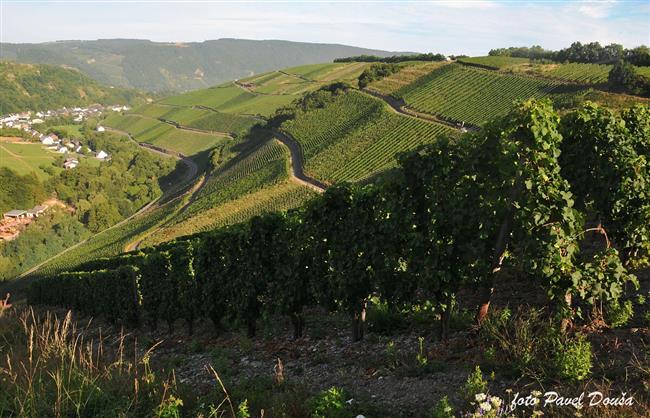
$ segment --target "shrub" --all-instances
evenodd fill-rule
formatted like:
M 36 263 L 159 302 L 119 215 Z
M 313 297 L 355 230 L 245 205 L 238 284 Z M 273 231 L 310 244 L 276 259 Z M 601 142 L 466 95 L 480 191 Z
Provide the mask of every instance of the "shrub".
M 449 401 L 447 396 L 442 397 L 436 404 L 434 408 L 432 408 L 428 415 L 429 418 L 454 418 L 453 409 Z
M 554 365 L 557 376 L 563 379 L 580 381 L 589 376 L 592 366 L 592 356 L 591 343 L 586 340 L 585 336 L 578 333 L 575 337 L 567 339 L 556 344 L 554 352 Z
M 476 394 L 482 393 L 486 393 L 488 390 L 488 382 L 484 379 L 483 374 L 479 366 L 477 365 L 472 373 L 469 374 L 465 384 L 463 392 L 467 399 L 468 400 L 473 399 Z
M 346 411 L 345 394 L 341 388 L 331 387 L 331 388 L 320 393 L 316 398 L 314 402 L 313 415 L 314 418 L 343 418 L 349 415 Z
M 606 311 L 606 320 L 609 325 L 613 328 L 617 328 L 627 324 L 634 314 L 633 304 L 631 300 L 629 300 L 624 302 L 618 301 L 610 303 L 609 307 Z

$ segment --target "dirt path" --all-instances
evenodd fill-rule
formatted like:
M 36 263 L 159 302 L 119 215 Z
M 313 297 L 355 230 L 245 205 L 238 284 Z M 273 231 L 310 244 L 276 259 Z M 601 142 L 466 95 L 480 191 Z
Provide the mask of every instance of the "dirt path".
M 459 124 L 436 116 L 416 111 L 408 107 L 401 101 L 396 99 L 391 96 L 379 93 L 369 89 L 361 89 L 358 91 L 382 100 L 387 103 L 392 111 L 401 115 L 413 118 L 426 121 L 445 125 L 453 128 L 460 131 L 462 129 Z M 465 123 L 462 127 L 469 131 L 478 131 L 479 127 Z
M 291 157 L 291 173 L 293 180 L 300 184 L 304 185 L 320 193 L 324 192 L 327 187 L 327 185 L 311 177 L 307 176 L 304 172 L 303 160 L 302 155 L 302 151 L 297 141 L 287 133 L 276 130 L 271 130 L 275 137 L 289 149 Z

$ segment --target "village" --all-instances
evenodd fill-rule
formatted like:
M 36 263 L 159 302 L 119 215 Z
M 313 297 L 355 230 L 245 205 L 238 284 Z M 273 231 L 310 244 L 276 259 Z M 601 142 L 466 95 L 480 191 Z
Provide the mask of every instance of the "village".
M 62 163 L 62 168 L 67 170 L 74 169 L 79 165 L 79 157 L 84 156 L 94 158 L 101 161 L 110 161 L 110 156 L 105 150 L 94 150 L 85 143 L 83 139 L 61 138 L 54 133 L 45 133 L 38 130 L 46 130 L 40 127 L 47 119 L 57 117 L 70 117 L 76 123 L 80 123 L 90 117 L 99 117 L 103 112 L 110 111 L 122 112 L 130 108 L 126 106 L 109 106 L 94 105 L 87 107 L 63 108 L 56 110 L 51 110 L 40 112 L 24 112 L 0 116 L 0 128 L 10 128 L 22 130 L 30 136 L 34 142 L 38 141 L 49 151 L 66 156 Z M 4 213 L 0 223 L 0 241 L 10 241 L 16 238 L 33 221 L 47 212 L 51 207 L 51 201 L 29 209 L 25 208 L 16 208 Z M 105 128 L 101 125 L 96 127 L 96 132 L 104 132 Z
M 58 117 L 69 117 L 76 123 L 80 123 L 90 117 L 99 117 L 103 112 L 110 111 L 120 112 L 129 110 L 128 106 L 117 105 L 113 106 L 104 106 L 96 104 L 87 107 L 61 108 L 62 109 L 34 112 L 25 112 L 6 115 L 0 117 L 0 128 L 10 128 L 22 130 L 31 136 L 33 140 L 37 140 L 49 150 L 56 153 L 65 155 L 75 153 L 79 155 L 93 156 L 99 160 L 109 160 L 110 156 L 104 150 L 93 150 L 89 147 L 84 145 L 82 139 L 60 138 L 54 133 L 47 134 L 39 131 L 41 125 L 48 119 Z M 69 156 L 61 164 L 64 169 L 75 169 L 79 164 L 79 157 Z M 105 132 L 105 127 L 99 126 L 95 129 L 99 132 Z

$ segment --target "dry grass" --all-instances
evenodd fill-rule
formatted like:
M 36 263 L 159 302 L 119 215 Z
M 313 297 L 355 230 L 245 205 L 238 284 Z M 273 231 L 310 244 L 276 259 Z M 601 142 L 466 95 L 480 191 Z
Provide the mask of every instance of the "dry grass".
M 48 311 L 41 313 L 30 308 L 16 309 L 5 300 L 0 303 L 0 351 L 4 357 L 0 363 L 0 416 L 35 417 L 49 416 L 53 417 L 132 416 L 180 417 L 183 403 L 178 394 L 178 388 L 173 370 L 167 377 L 159 378 L 150 366 L 149 359 L 156 345 L 146 350 L 139 350 L 136 343 L 131 353 L 126 351 L 126 338 L 123 332 L 116 336 L 93 335 L 90 331 L 90 322 L 81 328 L 73 319 L 70 312 L 61 317 Z M 225 399 L 220 406 L 209 405 L 209 414 L 197 414 L 201 416 L 235 416 L 233 406 L 224 388 Z

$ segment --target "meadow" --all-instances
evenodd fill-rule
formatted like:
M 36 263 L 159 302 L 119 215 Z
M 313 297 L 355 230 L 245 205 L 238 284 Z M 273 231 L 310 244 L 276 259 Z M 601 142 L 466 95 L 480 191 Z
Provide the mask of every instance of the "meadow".
M 23 175 L 31 173 L 35 173 L 39 179 L 44 180 L 51 175 L 47 172 L 51 169 L 55 172 L 61 170 L 52 164 L 58 155 L 48 150 L 39 143 L 17 143 L 4 141 L 0 141 L 0 166 L 9 168 L 18 174 Z

